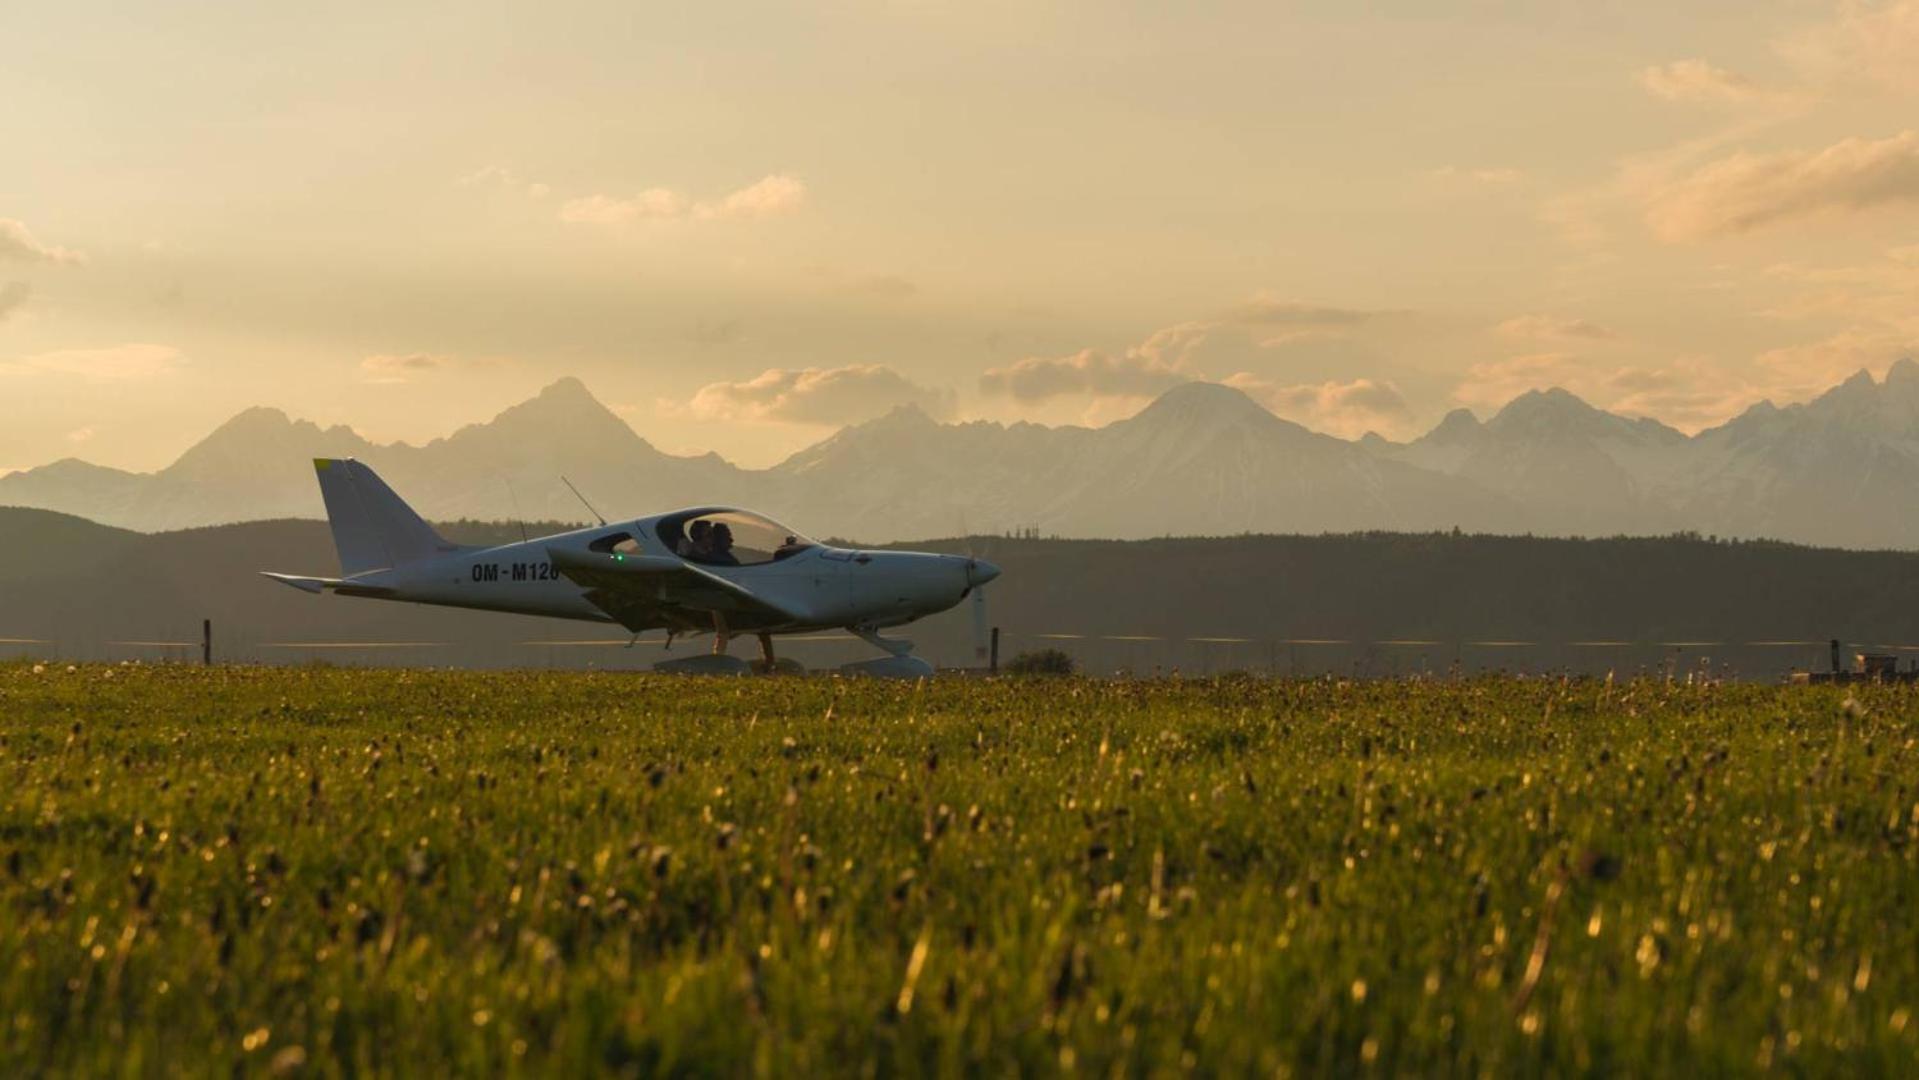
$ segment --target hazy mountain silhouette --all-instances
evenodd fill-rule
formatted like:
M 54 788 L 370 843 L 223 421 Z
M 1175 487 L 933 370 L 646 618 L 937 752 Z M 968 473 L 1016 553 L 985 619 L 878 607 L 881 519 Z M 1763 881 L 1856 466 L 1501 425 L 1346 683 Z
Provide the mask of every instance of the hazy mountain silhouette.
M 131 474 L 70 461 L 0 477 L 0 503 L 58 510 L 104 523 L 150 531 L 273 518 L 325 516 L 309 463 L 311 458 L 353 456 L 371 464 L 424 514 L 434 519 L 578 519 L 586 512 L 557 479 L 563 474 L 612 512 L 744 495 L 740 471 L 716 456 L 674 457 L 654 448 L 590 394 L 579 380 L 565 377 L 485 423 L 471 425 L 421 446 L 371 443 L 346 427 L 323 428 L 268 408 L 245 409 L 156 474 Z
M 570 377 L 494 417 L 420 446 L 372 443 L 345 426 L 326 428 L 262 407 L 241 412 L 158 473 L 132 473 L 68 459 L 0 478 L 0 504 L 54 509 L 108 524 L 148 531 L 323 513 L 308 458 L 352 455 L 370 463 L 425 514 L 434 519 L 581 519 L 585 512 L 557 478 L 567 475 L 606 513 L 618 516 L 698 503 L 744 503 L 781 516 L 799 528 L 874 542 L 1030 525 L 1058 535 L 1128 538 L 1168 535 L 1435 529 L 1564 535 L 1661 534 L 1680 530 L 1856 547 L 1919 547 L 1919 363 L 1901 360 L 1881 383 L 1863 372 L 1804 405 L 1755 407 L 1723 426 L 1689 437 L 1656 421 L 1615 416 L 1559 389 L 1525 393 L 1484 421 L 1460 409 L 1411 443 L 1333 438 L 1279 418 L 1236 389 L 1198 382 L 1171 389 L 1135 416 L 1098 428 L 939 422 L 911 405 L 845 429 L 769 469 L 743 470 L 712 454 L 676 457 L 653 446 Z

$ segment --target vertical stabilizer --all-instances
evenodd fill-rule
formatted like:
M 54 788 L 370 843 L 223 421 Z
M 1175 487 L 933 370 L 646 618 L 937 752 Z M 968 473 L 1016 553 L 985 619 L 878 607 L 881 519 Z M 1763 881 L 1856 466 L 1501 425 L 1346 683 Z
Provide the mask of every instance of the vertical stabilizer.
M 343 575 L 347 576 L 396 567 L 459 549 L 443 539 L 367 466 L 352 459 L 315 459 L 314 463 Z

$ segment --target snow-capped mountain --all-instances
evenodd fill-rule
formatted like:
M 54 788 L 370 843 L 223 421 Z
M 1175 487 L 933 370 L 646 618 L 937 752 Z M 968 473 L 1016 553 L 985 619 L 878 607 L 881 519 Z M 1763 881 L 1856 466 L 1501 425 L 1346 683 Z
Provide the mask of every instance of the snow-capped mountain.
M 684 458 L 659 451 L 570 378 L 491 419 L 420 446 L 374 444 L 345 427 L 322 428 L 271 409 L 246 409 L 156 474 L 128 473 L 69 459 L 0 478 L 0 504 L 42 507 L 144 531 L 323 512 L 306 459 L 350 455 L 369 462 L 429 518 L 578 520 L 585 513 L 557 477 L 567 475 L 607 513 L 621 515 L 703 502 L 756 506 L 810 532 L 878 542 L 1027 526 L 1065 536 L 1126 538 L 1266 532 L 1447 529 L 1584 535 L 1692 531 L 1862 547 L 1919 547 L 1919 363 L 1903 361 L 1880 383 L 1863 372 L 1810 403 L 1777 408 L 1766 404 L 1692 438 L 1655 421 L 1611 415 L 1560 389 L 1523 394 L 1486 421 L 1460 409 L 1413 442 L 1337 439 L 1280 419 L 1234 388 L 1198 383 L 1173 388 L 1133 417 L 1098 428 L 976 422 L 942 424 L 912 406 L 843 430 L 767 470 L 742 470 L 712 454 Z
M 1894 364 L 1880 383 L 1863 370 L 1811 402 L 1781 408 L 1761 403 L 1723 426 L 1700 433 L 1692 442 L 1692 471 L 1679 503 L 1683 514 L 1722 534 L 1787 536 L 1808 542 L 1854 546 L 1919 547 L 1919 364 L 1907 358 Z
M 1519 504 L 1535 531 L 1582 534 L 1668 532 L 1680 527 L 1664 492 L 1682 474 L 1689 440 L 1683 433 L 1650 419 L 1630 419 L 1599 410 L 1565 390 L 1530 391 L 1511 401 L 1490 420 L 1482 424 L 1466 409 L 1453 412 L 1428 434 L 1404 446 L 1376 449 L 1383 456 L 1466 480 Z
M 106 524 L 151 531 L 272 518 L 325 516 L 308 463 L 314 457 L 356 457 L 371 464 L 424 514 L 439 521 L 459 518 L 571 520 L 583 515 L 577 499 L 556 481 L 560 474 L 609 501 L 633 499 L 651 505 L 747 495 L 744 473 L 713 455 L 681 459 L 655 449 L 595 399 L 577 379 L 566 378 L 484 424 L 473 424 L 422 446 L 372 443 L 345 426 L 323 428 L 270 408 L 252 408 L 237 414 L 167 467 L 151 474 L 126 473 L 69 460 L 0 477 L 0 503 L 59 510 Z

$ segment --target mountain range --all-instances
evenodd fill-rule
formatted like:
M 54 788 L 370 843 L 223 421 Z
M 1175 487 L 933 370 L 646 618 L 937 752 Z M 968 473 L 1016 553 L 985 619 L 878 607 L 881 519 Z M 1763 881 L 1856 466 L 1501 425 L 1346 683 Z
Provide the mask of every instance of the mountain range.
M 157 473 L 133 473 L 70 459 L 0 477 L 0 504 L 51 509 L 122 527 L 152 531 L 324 513 L 307 459 L 352 456 L 371 464 L 427 517 L 437 520 L 580 519 L 583 509 L 558 478 L 565 475 L 601 509 L 619 515 L 704 503 L 752 505 L 809 532 L 876 542 L 1028 526 L 1059 536 L 1131 538 L 1177 535 L 1449 530 L 1550 535 L 1663 534 L 1682 531 L 1858 548 L 1919 548 L 1919 363 L 1902 359 L 1881 382 L 1863 371 L 1810 402 L 1782 407 L 1761 403 L 1724 425 L 1689 436 L 1656 421 L 1613 415 L 1559 389 L 1527 392 L 1484 421 L 1461 409 L 1412 442 L 1337 439 L 1279 418 L 1236 389 L 1202 382 L 1175 387 L 1130 418 L 1097 428 L 978 421 L 941 424 L 911 405 L 839 432 L 768 469 L 742 469 L 713 454 L 677 457 L 653 446 L 570 377 L 496 416 L 422 445 L 372 443 L 345 426 L 322 427 L 269 408 L 246 409 Z

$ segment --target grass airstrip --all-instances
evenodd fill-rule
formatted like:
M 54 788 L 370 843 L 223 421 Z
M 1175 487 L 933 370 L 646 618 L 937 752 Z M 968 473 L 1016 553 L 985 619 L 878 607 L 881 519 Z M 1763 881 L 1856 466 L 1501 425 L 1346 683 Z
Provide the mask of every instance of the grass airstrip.
M 0 1073 L 631 1074 L 1350 1072 L 1472 1073 L 1823 1071 L 1913 1075 L 1919 1063 L 1919 698 L 1911 690 L 1487 678 L 1456 681 L 704 680 L 604 674 L 11 664 L 0 676 Z

